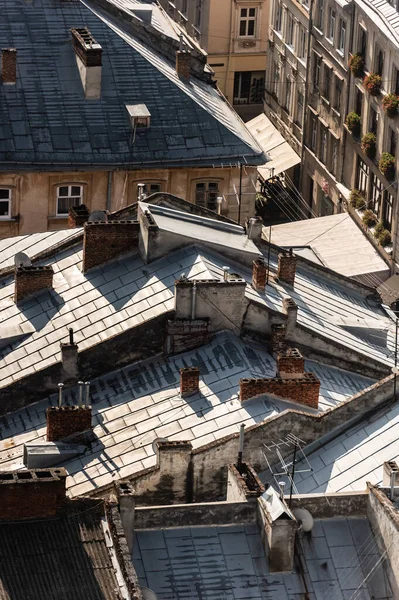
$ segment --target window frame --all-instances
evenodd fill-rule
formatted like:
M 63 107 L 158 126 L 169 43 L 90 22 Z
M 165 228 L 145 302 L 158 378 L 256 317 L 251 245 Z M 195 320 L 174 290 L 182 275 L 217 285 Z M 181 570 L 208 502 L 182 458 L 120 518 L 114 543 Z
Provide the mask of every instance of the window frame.
M 345 56 L 346 42 L 347 24 L 345 20 L 341 17 L 339 19 L 339 31 L 337 48 L 337 52 L 343 56 Z M 342 32 L 344 32 L 343 36 Z
M 333 7 L 329 6 L 328 15 L 329 16 L 328 23 L 328 34 L 326 38 L 330 43 L 334 43 L 336 24 L 336 11 Z
M 303 90 L 297 90 L 296 118 L 296 122 L 302 129 L 304 110 L 304 95 L 302 91 Z M 302 98 L 302 103 L 298 102 L 300 97 Z
M 292 14 L 288 12 L 287 16 L 286 31 L 286 36 L 285 43 L 292 48 L 294 47 L 294 18 Z
M 366 198 L 367 198 L 369 182 L 370 182 L 370 167 L 362 160 L 359 155 L 358 160 L 356 178 L 356 187 L 365 194 Z
M 236 37 L 243 38 L 256 38 L 257 36 L 258 6 L 243 6 L 239 5 L 238 8 L 239 12 L 238 23 L 238 36 Z M 249 28 L 249 24 L 253 22 L 253 34 L 248 33 Z M 245 24 L 245 32 L 243 35 L 241 32 L 241 27 L 244 22 Z M 247 14 L 244 18 L 241 14 L 243 10 L 247 10 Z M 254 16 L 250 16 L 249 13 L 250 10 L 254 10 Z
M 334 90 L 332 104 L 333 109 L 335 110 L 337 114 L 341 114 L 342 101 L 343 81 L 341 78 L 336 75 L 335 74 L 334 83 Z
M 10 220 L 12 217 L 12 193 L 13 191 L 11 187 L 5 186 L 0 186 L 0 190 L 7 190 L 8 192 L 8 198 L 6 199 L 0 199 L 0 203 L 3 202 L 8 202 L 8 214 L 6 215 L 0 215 L 0 220 Z
M 323 73 L 323 88 L 321 92 L 322 97 L 329 103 L 330 103 L 332 75 L 333 75 L 332 68 L 330 67 L 326 64 L 324 64 Z
M 199 207 L 208 209 L 209 210 L 217 211 L 217 205 L 216 198 L 223 195 L 221 191 L 221 185 L 222 181 L 216 178 L 212 179 L 213 178 L 207 178 L 203 179 L 197 180 L 193 182 L 194 186 L 194 204 Z M 209 192 L 210 194 L 209 185 L 211 184 L 216 184 L 217 186 L 214 208 L 209 208 Z M 197 195 L 198 191 L 197 189 L 198 185 L 205 185 L 204 195 L 205 193 L 205 199 L 204 204 L 197 203 Z
M 66 218 L 68 217 L 69 209 L 72 206 L 77 206 L 84 203 L 84 185 L 78 182 L 70 182 L 66 183 L 57 184 L 56 189 L 56 211 L 55 213 L 57 217 L 61 217 Z M 69 207 L 67 212 L 59 212 L 59 199 L 70 199 L 72 198 L 80 198 L 79 204 L 74 204 Z M 59 190 L 64 187 L 68 187 L 68 196 L 59 196 Z M 80 187 L 80 196 L 72 195 L 72 187 Z
M 282 5 L 280 1 L 277 1 L 276 4 L 274 26 L 275 31 L 281 35 L 282 31 L 283 17 L 283 9 Z
M 139 184 L 143 184 L 148 187 L 155 185 L 159 187 L 159 190 L 156 192 L 149 192 L 151 193 L 146 195 L 146 198 L 150 195 L 154 193 L 158 193 L 162 192 L 162 184 L 163 182 L 159 180 L 154 180 L 144 179 L 143 181 L 135 182 L 136 188 L 136 197 L 138 201 L 139 187 L 138 189 Z
M 323 33 L 324 29 L 324 0 L 318 0 L 317 7 L 317 22 L 315 26 L 317 29 Z

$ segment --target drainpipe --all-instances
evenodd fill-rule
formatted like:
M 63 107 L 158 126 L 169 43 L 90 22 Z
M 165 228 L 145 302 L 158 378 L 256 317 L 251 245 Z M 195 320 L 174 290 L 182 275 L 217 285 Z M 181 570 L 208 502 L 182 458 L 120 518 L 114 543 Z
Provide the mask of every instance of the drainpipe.
M 192 290 L 191 305 L 191 320 L 195 320 L 196 316 L 196 303 L 197 289 L 196 282 L 194 281 Z
M 111 212 L 112 198 L 112 190 L 113 172 L 109 170 L 108 175 L 107 194 L 107 202 L 106 207 L 107 211 Z
M 312 46 L 311 41 L 313 26 L 313 14 L 314 0 L 310 0 L 309 15 L 308 37 L 307 50 L 306 70 L 304 102 L 304 110 L 302 126 L 301 163 L 301 191 L 303 194 L 304 178 L 305 169 L 303 169 L 305 148 L 305 144 L 306 132 L 308 124 L 307 120 L 308 112 L 309 84 L 310 86 L 311 57 L 311 48 Z

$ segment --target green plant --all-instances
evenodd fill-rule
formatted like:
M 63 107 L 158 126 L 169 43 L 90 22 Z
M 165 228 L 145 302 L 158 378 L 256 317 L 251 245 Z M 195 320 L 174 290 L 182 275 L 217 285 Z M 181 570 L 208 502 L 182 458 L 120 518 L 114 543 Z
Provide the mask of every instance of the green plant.
M 381 87 L 382 83 L 382 79 L 381 76 L 375 73 L 371 73 L 363 79 L 363 84 L 368 92 L 373 96 L 377 96 L 379 94 Z
M 376 152 L 376 136 L 374 133 L 370 132 L 364 135 L 361 142 L 361 147 L 363 151 L 368 157 L 372 159 L 375 158 Z
M 367 209 L 364 213 L 362 219 L 364 224 L 368 227 L 373 227 L 377 222 L 377 218 L 373 212 L 371 210 Z
M 376 238 L 380 245 L 384 247 L 390 245 L 392 240 L 390 232 L 387 229 L 383 228 L 383 229 L 379 234 L 375 235 Z
M 361 124 L 361 120 L 360 115 L 354 112 L 350 112 L 347 116 L 345 121 L 348 128 L 350 132 L 354 135 L 358 135 L 360 132 Z
M 360 77 L 363 75 L 364 71 L 364 58 L 359 54 L 355 53 L 350 56 L 349 61 L 349 66 L 352 72 L 355 77 Z
M 395 158 L 391 154 L 387 152 L 383 152 L 380 159 L 379 164 L 379 168 L 382 173 L 389 179 L 393 179 L 395 172 Z
M 366 202 L 365 196 L 363 192 L 357 189 L 356 189 L 351 190 L 351 191 L 349 199 L 352 206 L 358 210 L 363 209 L 365 208 Z
M 380 220 L 376 225 L 374 229 L 374 235 L 378 240 L 378 236 L 382 234 L 382 232 L 386 231 L 386 230 L 383 223 Z
M 395 94 L 392 93 L 385 95 L 382 100 L 382 105 L 383 109 L 387 114 L 390 117 L 394 117 L 397 115 L 399 104 L 399 97 Z

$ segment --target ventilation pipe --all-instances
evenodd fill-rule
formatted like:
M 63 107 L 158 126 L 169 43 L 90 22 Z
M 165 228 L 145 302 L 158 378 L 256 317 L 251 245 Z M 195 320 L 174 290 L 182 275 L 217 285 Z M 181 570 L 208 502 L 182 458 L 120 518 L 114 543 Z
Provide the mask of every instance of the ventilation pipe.
M 58 386 L 59 393 L 58 394 L 58 406 L 60 407 L 62 406 L 63 398 L 63 389 L 64 385 L 63 383 L 59 383 Z
M 196 306 L 197 288 L 195 280 L 193 283 L 191 301 L 191 320 L 195 320 L 196 316 Z

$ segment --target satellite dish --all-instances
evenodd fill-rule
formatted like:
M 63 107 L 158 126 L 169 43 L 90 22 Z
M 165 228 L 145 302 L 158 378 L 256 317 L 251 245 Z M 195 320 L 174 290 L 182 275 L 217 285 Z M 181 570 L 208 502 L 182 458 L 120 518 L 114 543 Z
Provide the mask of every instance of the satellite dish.
M 146 587 L 142 587 L 141 589 L 142 595 L 144 600 L 157 600 L 157 597 L 155 593 L 150 589 Z
M 158 450 L 157 443 L 160 442 L 168 441 L 167 438 L 166 438 L 158 437 L 160 438 L 155 438 L 152 443 L 152 448 L 155 454 L 158 454 Z
M 313 528 L 314 524 L 314 520 L 311 514 L 308 510 L 300 508 L 294 510 L 293 513 L 296 518 L 300 524 L 303 531 L 306 532 L 310 532 Z
M 31 260 L 28 255 L 23 252 L 19 252 L 15 255 L 14 260 L 14 262 L 16 267 L 28 267 L 32 265 Z
M 91 222 L 95 221 L 98 222 L 106 222 L 108 221 L 107 216 L 104 211 L 97 210 L 90 213 L 89 218 L 88 220 Z

